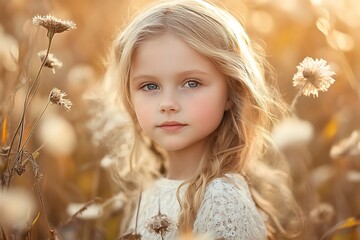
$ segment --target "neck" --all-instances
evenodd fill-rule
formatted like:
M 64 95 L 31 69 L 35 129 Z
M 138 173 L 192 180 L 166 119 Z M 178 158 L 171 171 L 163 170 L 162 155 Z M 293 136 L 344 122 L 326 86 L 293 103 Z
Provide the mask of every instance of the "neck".
M 168 151 L 168 159 L 169 164 L 168 169 L 167 178 L 172 179 L 179 179 L 183 180 L 192 177 L 196 172 L 200 165 L 201 160 L 205 149 L 205 143 L 200 147 L 187 149 L 179 151 Z

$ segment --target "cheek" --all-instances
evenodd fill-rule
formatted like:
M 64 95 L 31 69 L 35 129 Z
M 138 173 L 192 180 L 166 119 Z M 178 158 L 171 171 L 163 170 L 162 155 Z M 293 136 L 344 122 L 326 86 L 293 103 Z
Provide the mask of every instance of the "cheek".
M 151 108 L 148 103 L 150 102 L 145 101 L 145 102 L 135 98 L 136 99 L 132 99 L 134 110 L 135 113 L 138 121 L 141 127 L 144 128 L 145 128 L 148 123 L 149 125 L 151 119 L 153 115 Z
M 221 121 L 222 120 L 225 109 L 225 104 L 221 101 L 209 101 L 209 99 L 204 99 L 199 101 L 195 101 L 191 103 L 191 114 L 196 120 L 196 121 L 200 122 L 205 125 L 215 125 L 217 126 Z
M 148 108 L 140 107 L 135 111 L 136 115 L 137 118 L 140 125 L 144 130 L 148 124 L 149 125 L 151 122 L 151 121 L 153 114 L 149 110 Z

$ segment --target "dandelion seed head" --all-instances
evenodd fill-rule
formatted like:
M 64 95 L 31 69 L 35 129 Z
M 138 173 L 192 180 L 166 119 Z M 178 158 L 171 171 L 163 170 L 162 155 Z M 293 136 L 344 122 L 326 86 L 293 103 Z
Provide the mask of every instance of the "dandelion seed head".
M 62 20 L 50 15 L 42 16 L 36 15 L 38 16 L 33 17 L 32 21 L 34 25 L 38 25 L 43 27 L 47 29 L 48 31 L 48 36 L 51 35 L 51 36 L 55 34 L 56 33 L 62 33 L 62 32 L 71 30 L 76 28 L 76 24 L 73 22 L 69 20 Z
M 311 210 L 309 217 L 311 222 L 315 224 L 321 224 L 321 225 L 325 224 L 329 224 L 334 217 L 335 215 L 335 211 L 332 205 L 331 205 L 327 203 L 322 203 L 318 205 L 318 206 Z
M 126 234 L 119 238 L 121 239 L 118 240 L 141 240 L 141 236 L 140 234 L 132 233 L 128 233 L 130 234 Z
M 52 53 L 49 53 L 45 61 L 44 66 L 49 68 L 53 70 L 54 74 L 55 72 L 55 67 L 57 68 L 61 68 L 63 66 L 62 62 L 55 57 Z M 37 53 L 41 61 L 42 62 L 43 62 L 46 56 L 46 50 L 44 50 Z
M 335 81 L 332 76 L 336 73 L 331 71 L 329 66 L 325 60 L 321 59 L 313 59 L 307 56 L 297 67 L 297 72 L 293 78 L 293 86 L 298 88 L 302 91 L 303 95 L 308 96 L 313 95 L 313 97 L 318 97 L 318 92 L 321 91 L 323 92 L 328 90 L 328 89 Z
M 55 104 L 62 106 L 68 111 L 70 111 L 72 104 L 72 102 L 68 99 L 64 99 L 65 95 L 66 96 L 68 95 L 64 92 L 60 92 L 62 91 L 56 88 L 53 88 L 50 93 L 49 97 L 50 103 L 51 101 L 54 105 Z
M 165 236 L 170 230 L 176 226 L 175 222 L 166 215 L 164 214 L 159 213 L 159 214 L 151 218 L 150 221 L 147 226 L 148 231 L 152 233 L 158 234 L 162 236 Z

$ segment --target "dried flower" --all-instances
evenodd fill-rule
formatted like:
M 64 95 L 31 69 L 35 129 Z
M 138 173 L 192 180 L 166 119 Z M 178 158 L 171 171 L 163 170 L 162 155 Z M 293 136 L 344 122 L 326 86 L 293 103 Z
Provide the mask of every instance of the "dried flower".
M 139 234 L 133 233 L 130 233 L 126 234 L 120 237 L 119 240 L 141 240 L 141 235 Z
M 336 158 L 346 156 L 352 156 L 360 154 L 360 130 L 356 130 L 358 131 L 353 131 L 351 135 L 347 138 L 344 139 L 332 147 L 330 151 L 330 155 L 333 159 Z
M 69 20 L 62 20 L 50 15 L 44 16 L 38 16 L 40 15 L 33 17 L 33 21 L 32 19 L 33 24 L 37 25 L 42 26 L 48 30 L 48 34 L 47 34 L 49 38 L 52 38 L 55 33 L 62 33 L 62 32 L 71 30 L 76 28 L 76 24 L 73 22 Z
M 332 205 L 331 205 L 327 203 L 320 203 L 318 206 L 311 210 L 309 217 L 313 224 L 329 224 L 334 217 L 335 215 L 335 211 Z
M 45 50 L 37 53 L 40 58 L 41 62 L 45 61 L 44 66 L 52 69 L 53 73 L 55 73 L 55 67 L 59 68 L 63 66 L 62 62 L 57 59 L 53 54 L 49 53 L 46 59 L 46 61 L 45 59 L 47 51 Z
M 158 234 L 161 236 L 165 236 L 170 230 L 171 229 L 175 227 L 175 222 L 166 215 L 159 212 L 156 216 L 152 217 L 150 221 L 147 226 L 148 231 L 156 234 Z
M 0 149 L 0 154 L 2 155 L 6 155 L 10 149 L 10 146 L 2 146 Z
M 298 71 L 293 78 L 293 86 L 298 87 L 301 91 L 303 95 L 308 96 L 312 95 L 318 97 L 318 91 L 325 91 L 336 81 L 332 77 L 336 72 L 331 71 L 329 66 L 325 60 L 321 59 L 313 59 L 307 56 L 297 67 Z
M 64 107 L 67 111 L 70 111 L 72 104 L 72 102 L 68 99 L 64 99 L 65 95 L 66 96 L 68 95 L 64 92 L 61 92 L 59 89 L 55 88 L 53 88 L 50 93 L 49 98 L 50 100 L 53 104 L 57 104 Z

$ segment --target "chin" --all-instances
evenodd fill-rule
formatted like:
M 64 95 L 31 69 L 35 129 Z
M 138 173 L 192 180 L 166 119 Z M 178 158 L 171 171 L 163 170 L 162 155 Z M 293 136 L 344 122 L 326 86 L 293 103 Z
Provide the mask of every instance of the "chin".
M 186 148 L 187 147 L 182 144 L 172 144 L 166 143 L 168 144 L 159 144 L 162 149 L 166 151 L 180 151 Z

